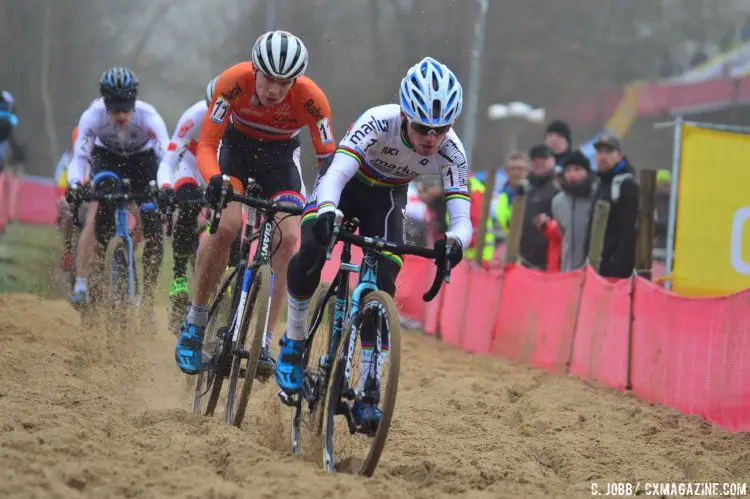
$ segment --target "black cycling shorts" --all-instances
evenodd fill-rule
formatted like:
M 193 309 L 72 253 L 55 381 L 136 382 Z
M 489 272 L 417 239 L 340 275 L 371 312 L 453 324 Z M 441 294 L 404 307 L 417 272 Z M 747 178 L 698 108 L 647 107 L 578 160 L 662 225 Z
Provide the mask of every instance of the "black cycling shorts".
M 404 244 L 404 231 L 405 209 L 407 201 L 407 187 L 375 187 L 367 185 L 354 178 L 347 183 L 342 192 L 338 206 L 347 219 L 355 218 L 359 219 L 359 234 L 365 237 L 381 237 L 398 244 Z M 302 221 L 302 240 L 312 236 L 311 232 L 313 223 L 317 217 L 317 185 L 320 181 L 316 179 L 316 185 L 304 211 Z M 402 264 L 401 257 L 396 257 L 397 263 Z
M 149 182 L 152 180 L 156 181 L 156 176 L 159 165 L 159 159 L 153 150 L 143 151 L 126 157 L 114 153 L 103 147 L 94 146 L 91 156 L 92 178 L 98 173 L 106 171 L 115 173 L 121 180 L 130 179 L 130 193 L 144 193 L 150 190 Z
M 222 173 L 239 180 L 245 188 L 248 178 L 253 178 L 260 188 L 262 196 L 267 199 L 288 202 L 302 208 L 305 200 L 300 168 L 300 144 L 298 138 L 282 141 L 265 141 L 249 137 L 229 125 L 223 137 L 219 153 L 219 163 Z

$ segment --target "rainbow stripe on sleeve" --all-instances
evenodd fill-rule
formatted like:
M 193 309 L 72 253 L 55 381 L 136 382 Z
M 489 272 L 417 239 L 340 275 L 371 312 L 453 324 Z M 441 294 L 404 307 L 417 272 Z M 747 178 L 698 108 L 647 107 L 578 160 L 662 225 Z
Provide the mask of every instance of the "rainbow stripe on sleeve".
M 450 193 L 446 193 L 445 195 L 446 203 L 447 201 L 456 200 L 463 200 L 469 202 L 470 202 L 470 198 L 469 194 L 461 192 L 452 192 Z

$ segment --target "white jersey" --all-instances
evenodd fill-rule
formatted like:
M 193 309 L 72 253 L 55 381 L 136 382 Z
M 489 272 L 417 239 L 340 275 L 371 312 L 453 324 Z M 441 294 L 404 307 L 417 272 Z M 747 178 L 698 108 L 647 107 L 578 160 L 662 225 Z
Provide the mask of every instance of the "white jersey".
M 179 120 L 175 131 L 160 164 L 157 176 L 157 182 L 160 187 L 173 186 L 179 180 L 185 178 L 193 178 L 198 184 L 201 180 L 195 156 L 204 117 L 209 109 L 204 99 L 194 104 L 183 113 Z
M 347 182 L 354 177 L 373 188 L 406 186 L 410 181 L 421 176 L 438 174 L 442 176 L 451 230 L 459 240 L 463 248 L 469 248 L 473 230 L 470 219 L 470 198 L 468 188 L 468 172 L 466 155 L 462 144 L 456 133 L 451 128 L 437 152 L 431 156 L 420 156 L 409 144 L 402 123 L 400 105 L 390 104 L 373 108 L 362 114 L 350 128 L 340 143 L 332 163 L 324 176 L 320 180 L 317 192 L 318 214 L 333 210 L 339 202 L 341 193 Z
M 102 147 L 115 154 L 126 157 L 144 151 L 153 150 L 159 159 L 163 157 L 169 138 L 165 122 L 153 106 L 140 100 L 136 101 L 135 109 L 130 123 L 126 129 L 119 128 L 110 120 L 102 98 L 98 98 L 83 112 L 78 125 L 79 131 L 73 150 L 73 158 L 68 169 L 68 183 L 83 182 L 83 173 L 91 160 L 91 154 L 94 146 Z

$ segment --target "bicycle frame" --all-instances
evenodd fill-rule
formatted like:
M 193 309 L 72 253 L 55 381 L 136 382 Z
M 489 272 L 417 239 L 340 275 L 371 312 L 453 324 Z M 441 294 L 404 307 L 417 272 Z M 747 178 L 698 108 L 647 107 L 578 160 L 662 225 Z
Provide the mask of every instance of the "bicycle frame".
M 274 217 L 274 213 L 266 213 L 265 217 L 262 216 L 260 211 L 256 211 L 256 216 L 253 224 L 252 219 L 249 215 L 243 231 L 243 242 L 249 238 L 252 233 L 252 228 L 260 223 L 260 235 L 258 245 L 253 259 L 246 258 L 241 264 L 245 264 L 245 269 L 242 282 L 241 291 L 235 314 L 230 325 L 232 344 L 236 345 L 237 339 L 239 335 L 240 325 L 245 309 L 254 274 L 255 269 L 264 264 L 270 264 L 271 254 L 271 248 L 273 233 Z M 268 316 L 265 317 L 266 322 L 264 332 L 263 344 L 265 344 L 268 326 Z M 272 272 L 270 286 L 272 296 L 274 283 L 274 278 Z
M 127 204 L 118 203 L 115 209 L 115 237 L 123 240 L 125 244 L 128 258 L 128 299 L 130 304 L 138 305 L 138 298 L 136 295 L 136 273 L 134 259 L 134 252 L 133 243 L 129 233 L 128 219 L 129 215 L 129 210 Z M 110 270 L 111 283 L 115 276 L 115 262 L 113 259 Z M 110 288 L 110 293 L 113 291 Z
M 356 327 L 359 317 L 360 304 L 366 292 L 378 290 L 377 283 L 377 262 L 374 251 L 365 251 L 362 262 L 359 266 L 351 263 L 351 243 L 344 242 L 339 270 L 334 281 L 336 285 L 331 287 L 325 300 L 327 302 L 335 292 L 336 296 L 332 329 L 327 352 L 321 362 L 328 370 L 331 361 L 335 356 L 341 338 L 346 327 Z M 346 374 L 347 383 L 349 381 L 351 372 L 351 365 L 356 335 L 352 335 L 349 344 Z M 352 294 L 351 303 L 349 299 L 349 276 L 352 272 L 359 275 L 358 283 Z M 317 331 L 322 316 L 315 318 L 312 330 Z M 382 341 L 379 334 L 376 341 L 377 351 L 380 351 Z M 308 349 L 314 337 L 310 336 L 307 340 Z

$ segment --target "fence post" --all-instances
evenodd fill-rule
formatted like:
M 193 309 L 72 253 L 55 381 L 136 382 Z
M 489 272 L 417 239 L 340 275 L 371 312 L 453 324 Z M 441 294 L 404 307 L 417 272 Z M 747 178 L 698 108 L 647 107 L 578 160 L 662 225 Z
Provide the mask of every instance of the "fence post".
M 594 270 L 598 273 L 600 268 L 604 239 L 606 232 L 610 207 L 610 203 L 599 199 L 595 205 L 592 220 L 592 224 L 588 256 L 589 263 Z
M 654 237 L 654 218 L 656 186 L 656 171 L 652 170 L 642 170 L 640 174 L 639 204 L 638 219 L 635 254 L 635 268 L 637 274 L 651 281 L 652 275 L 653 245 Z
M 518 194 L 513 198 L 512 205 L 512 211 L 505 256 L 505 263 L 517 263 L 520 259 L 520 246 L 522 237 L 526 203 L 525 202 L 525 194 Z

